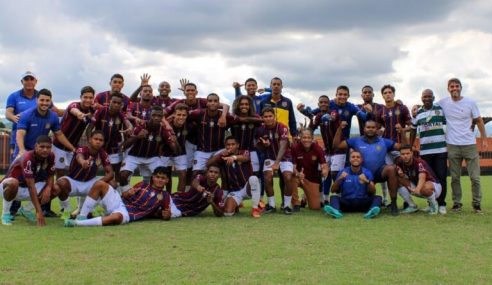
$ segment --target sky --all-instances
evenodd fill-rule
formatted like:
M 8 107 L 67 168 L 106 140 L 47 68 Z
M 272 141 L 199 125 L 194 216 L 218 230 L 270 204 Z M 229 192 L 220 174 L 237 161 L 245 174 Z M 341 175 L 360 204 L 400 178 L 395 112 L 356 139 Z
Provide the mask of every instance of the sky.
M 171 96 L 182 97 L 178 80 L 185 77 L 198 85 L 199 97 L 214 92 L 220 94 L 222 102 L 232 103 L 234 95 L 232 85 L 234 81 L 243 82 L 250 77 L 256 78 L 261 86 L 268 86 L 271 78 L 281 77 L 284 85 L 284 94 L 295 102 L 315 106 L 319 96 L 324 94 L 333 99 L 337 85 L 349 85 L 352 103 L 360 103 L 361 86 L 368 85 L 374 86 L 376 102 L 383 103 L 380 89 L 385 83 L 396 86 L 396 97 L 409 106 L 419 103 L 422 90 L 428 88 L 433 89 L 437 100 L 447 96 L 447 80 L 452 77 L 459 77 L 463 84 L 463 95 L 475 99 L 483 116 L 492 116 L 492 63 L 492 2 L 486 0 L 468 1 L 419 1 L 311 0 L 295 1 L 291 0 L 209 1 L 189 0 L 109 1 L 105 0 L 69 1 L 12 1 L 0 0 L 0 117 L 4 114 L 6 100 L 9 94 L 21 88 L 21 75 L 27 70 L 33 71 L 39 78 L 37 88 L 48 88 L 53 92 L 55 104 L 62 106 L 78 99 L 81 87 L 91 84 L 98 92 L 109 90 L 109 80 L 112 74 L 121 73 L 125 78 L 124 93 L 129 95 L 140 85 L 140 74 L 149 73 L 156 95 L 158 82 L 165 80 L 171 83 L 172 91 Z

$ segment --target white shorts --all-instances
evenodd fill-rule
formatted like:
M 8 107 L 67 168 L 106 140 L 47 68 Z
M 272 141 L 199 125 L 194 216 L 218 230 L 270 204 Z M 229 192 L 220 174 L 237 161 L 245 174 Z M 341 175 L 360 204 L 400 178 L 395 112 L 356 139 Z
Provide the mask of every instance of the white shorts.
M 442 192 L 442 187 L 440 183 L 432 182 L 434 187 L 435 198 L 438 199 Z M 414 188 L 417 186 L 413 183 L 411 183 L 411 187 Z M 423 198 L 425 198 L 424 196 L 418 195 L 413 195 L 415 196 Z
M 74 153 L 60 149 L 53 145 L 52 147 L 54 155 L 55 155 L 55 168 L 58 169 L 68 169 L 72 160 L 73 156 Z
M 101 201 L 101 203 L 107 215 L 117 212 L 117 213 L 121 213 L 123 216 L 123 220 L 121 224 L 124 224 L 129 222 L 130 220 L 128 212 L 119 194 L 113 187 L 109 185 L 109 190 L 106 194 Z
M 256 151 L 252 151 L 251 153 L 250 151 L 250 161 L 251 159 L 252 168 L 253 172 L 258 172 L 260 169 L 260 167 L 258 155 Z
M 161 165 L 161 161 L 160 157 L 150 157 L 148 158 L 132 156 L 133 155 L 128 155 L 125 160 L 123 165 L 121 169 L 121 171 L 129 171 L 133 173 L 137 168 L 137 166 L 140 171 L 140 175 L 143 176 L 151 176 L 152 172 L 158 167 Z
M 70 177 L 66 176 L 64 176 L 59 179 L 63 178 L 67 179 L 69 181 L 71 188 L 71 192 L 70 190 L 69 196 L 87 196 L 89 191 L 95 183 L 95 182 L 99 180 L 99 178 L 98 177 L 94 177 L 94 178 L 86 182 L 80 181 L 75 180 Z
M 252 198 L 250 197 L 252 196 L 248 195 L 247 190 L 248 183 L 246 183 L 244 187 L 242 189 L 235 191 L 229 191 L 225 197 L 226 197 L 225 200 L 227 200 L 227 198 L 231 198 L 234 199 L 237 205 L 241 205 L 239 204 L 244 200 Z
M 170 202 L 171 218 L 177 218 L 182 216 L 182 212 L 178 209 L 174 203 L 172 198 L 171 197 Z
M 220 149 L 222 150 L 212 152 L 208 152 L 196 151 L 194 155 L 193 167 L 193 171 L 200 170 L 205 170 L 207 161 L 214 155 L 220 152 L 224 149 Z
M 17 194 L 14 200 L 20 201 L 27 200 L 31 200 L 28 187 L 18 187 Z M 47 182 L 39 182 L 35 183 L 35 186 L 37 194 L 39 194 L 43 189 L 46 183 Z M 3 199 L 3 183 L 4 182 L 0 183 L 0 195 Z
M 332 155 L 325 155 L 325 159 L 329 165 L 330 167 L 330 171 L 332 171 L 337 172 L 335 171 L 340 171 L 345 168 L 346 159 L 346 155 L 344 154 L 336 154 Z
M 107 155 L 109 156 L 109 160 L 111 164 L 117 164 L 122 162 L 123 161 L 123 157 L 124 155 L 125 154 L 117 152 L 119 153 L 111 154 Z
M 280 170 L 282 173 L 287 171 L 288 172 L 293 172 L 293 163 L 291 162 L 285 161 L 281 161 L 279 166 Z M 275 161 L 270 159 L 266 159 L 264 162 L 263 172 L 269 171 L 273 171 L 271 167 Z
M 167 167 L 175 165 L 174 166 L 175 170 L 179 171 L 186 170 L 188 167 L 187 155 L 185 154 L 186 155 L 182 155 L 174 157 L 163 157 L 165 156 L 160 157 L 161 162 L 163 166 Z
M 187 168 L 191 168 L 193 167 L 194 153 L 196 152 L 197 148 L 197 146 L 196 145 L 189 142 L 190 141 L 185 141 L 185 148 L 187 159 Z
M 398 151 L 391 151 L 387 153 L 386 152 L 385 161 L 387 165 L 393 165 L 396 158 L 400 156 L 400 152 Z

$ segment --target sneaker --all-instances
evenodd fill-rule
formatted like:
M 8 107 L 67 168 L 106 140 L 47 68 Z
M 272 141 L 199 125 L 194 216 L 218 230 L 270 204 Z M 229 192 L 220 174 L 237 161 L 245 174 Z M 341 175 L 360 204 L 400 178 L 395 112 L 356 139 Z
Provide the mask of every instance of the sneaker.
M 446 206 L 439 206 L 438 209 L 439 214 L 444 215 L 448 214 L 447 213 L 447 211 Z
M 451 210 L 454 212 L 461 212 L 462 210 L 462 204 L 454 204 Z
M 31 211 L 28 211 L 21 207 L 18 211 L 19 214 L 24 217 L 29 221 L 34 223 L 38 222 L 37 221 L 36 215 Z
M 295 212 L 300 212 L 301 208 L 301 206 L 299 205 L 294 205 L 292 211 Z
M 276 208 L 271 206 L 268 203 L 264 209 L 264 213 L 272 213 L 276 212 Z
M 405 209 L 410 205 L 405 201 L 403 204 L 402 208 Z
M 370 219 L 377 216 L 377 214 L 378 216 L 381 210 L 380 207 L 376 206 L 374 207 L 372 207 L 364 216 L 365 219 Z
M 436 200 L 434 199 L 429 201 L 428 200 L 430 209 L 429 213 L 430 215 L 434 215 L 438 213 L 438 205 Z
M 60 219 L 65 220 L 70 219 L 72 217 L 71 213 L 67 211 L 63 211 L 60 217 Z
M 417 206 L 413 206 L 409 205 L 409 206 L 401 211 L 402 214 L 406 214 L 413 213 L 418 211 L 418 207 Z
M 70 219 L 66 219 L 64 222 L 64 227 L 75 227 L 76 225 L 76 220 Z
M 398 216 L 399 214 L 399 212 L 396 202 L 395 203 L 391 203 L 389 206 L 391 209 L 391 215 L 394 216 Z
M 77 215 L 75 219 L 76 220 L 80 220 L 78 221 L 83 220 L 87 220 L 88 218 L 88 217 L 80 215 Z
M 482 210 L 480 205 L 473 205 L 473 209 L 476 214 L 483 214 Z
M 49 218 L 55 217 L 59 217 L 59 215 L 51 210 L 46 210 L 48 211 L 43 211 L 43 216 Z
M 325 205 L 323 209 L 325 213 L 330 215 L 335 218 L 338 219 L 343 217 L 343 214 L 338 210 L 334 208 L 329 205 Z
M 6 213 L 8 214 L 3 214 L 2 217 L 2 225 L 4 225 L 8 226 L 12 225 L 13 217 L 10 213 Z
M 290 207 L 286 206 L 288 207 L 284 207 L 283 210 L 284 214 L 286 215 L 290 215 L 294 212 L 293 211 Z
M 307 204 L 306 200 L 304 199 L 301 200 L 300 208 L 305 208 Z
M 259 208 L 253 208 L 251 212 L 251 216 L 255 218 L 260 218 L 261 216 L 261 209 Z

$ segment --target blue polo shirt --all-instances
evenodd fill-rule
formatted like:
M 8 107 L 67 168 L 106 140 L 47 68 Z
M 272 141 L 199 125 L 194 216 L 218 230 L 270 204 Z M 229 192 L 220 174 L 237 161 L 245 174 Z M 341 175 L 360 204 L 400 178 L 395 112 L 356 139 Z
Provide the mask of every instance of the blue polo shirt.
M 36 106 L 22 113 L 17 127 L 18 130 L 25 130 L 26 134 L 24 138 L 24 145 L 26 150 L 33 150 L 37 137 L 41 135 L 48 135 L 50 131 L 56 132 L 60 130 L 60 125 L 59 120 L 57 114 L 50 110 L 49 109 L 45 116 L 40 115 Z M 16 144 L 14 153 L 14 157 L 18 154 L 18 145 Z
M 344 168 L 344 169 L 337 174 L 337 180 L 342 173 L 342 172 L 346 172 L 348 174 L 340 185 L 341 193 L 341 197 L 344 199 L 364 199 L 369 197 L 367 190 L 368 184 L 363 183 L 359 181 L 359 175 L 364 174 L 369 181 L 374 181 L 374 178 L 372 174 L 367 168 L 361 167 L 360 171 L 356 173 L 352 171 L 351 166 Z
M 16 115 L 21 113 L 31 108 L 36 107 L 36 103 L 37 95 L 38 91 L 36 89 L 33 97 L 29 98 L 24 95 L 24 91 L 25 90 L 21 89 L 16 91 L 9 95 L 7 99 L 6 108 L 13 108 L 13 114 Z M 16 134 L 17 124 L 13 122 L 12 128 L 11 145 L 15 144 L 15 140 Z
M 395 142 L 388 139 L 382 138 L 378 136 L 372 143 L 369 143 L 366 137 L 362 136 L 363 137 L 350 138 L 346 141 L 349 148 L 352 148 L 358 151 L 362 154 L 363 162 L 363 167 L 369 169 L 374 176 L 379 169 L 385 165 L 385 157 L 387 152 L 393 149 Z

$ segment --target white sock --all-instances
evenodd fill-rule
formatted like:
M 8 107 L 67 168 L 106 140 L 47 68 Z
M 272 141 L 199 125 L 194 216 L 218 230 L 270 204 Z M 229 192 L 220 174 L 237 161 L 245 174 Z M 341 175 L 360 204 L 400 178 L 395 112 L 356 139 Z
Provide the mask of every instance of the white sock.
M 87 196 L 85 201 L 80 212 L 80 215 L 85 217 L 96 207 L 98 202 L 89 196 Z
M 251 190 L 252 204 L 252 208 L 256 209 L 257 208 L 259 203 L 261 193 L 259 180 L 258 179 L 256 176 L 251 176 L 249 179 L 249 183 Z
M 79 210 L 79 211 L 81 210 L 86 198 L 86 196 L 81 196 L 77 197 L 77 207 Z
M 79 226 L 102 226 L 102 217 L 98 217 L 94 218 L 86 220 L 75 220 L 76 225 Z M 93 201 L 93 199 L 88 197 L 88 199 L 86 200 L 92 199 Z M 85 202 L 87 203 L 87 201 Z
M 64 212 L 65 213 L 69 213 L 71 210 L 70 198 L 68 197 L 65 201 L 60 200 L 60 207 L 63 208 Z
M 11 201 L 7 201 L 4 197 L 3 201 L 3 205 L 2 214 L 10 214 L 10 208 L 13 202 L 13 200 Z
M 275 207 L 275 197 L 273 196 L 269 197 L 268 198 L 268 203 L 271 207 Z
M 404 201 L 408 203 L 408 205 L 412 207 L 416 207 L 416 205 L 413 200 L 410 193 L 406 187 L 400 187 L 398 190 L 399 195 L 403 198 Z
M 384 182 L 382 183 L 381 184 L 382 192 L 383 196 L 383 200 L 387 201 L 388 199 L 389 193 L 388 189 L 387 184 L 388 183 Z
M 288 207 L 291 208 L 291 200 L 292 196 L 288 196 L 284 195 L 284 207 Z

